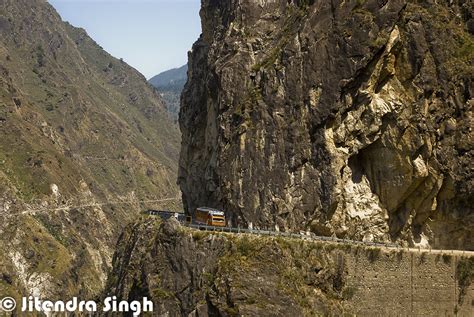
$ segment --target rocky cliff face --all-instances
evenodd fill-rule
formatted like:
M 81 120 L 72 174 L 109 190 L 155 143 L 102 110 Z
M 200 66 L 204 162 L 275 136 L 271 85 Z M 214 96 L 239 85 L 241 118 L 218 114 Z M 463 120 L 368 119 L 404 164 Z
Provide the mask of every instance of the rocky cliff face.
M 473 152 L 472 114 L 473 98 L 473 4 L 469 1 L 408 1 L 404 0 L 298 1 L 222 1 L 203 0 L 201 13 L 203 34 L 193 47 L 189 62 L 189 79 L 183 93 L 180 123 L 183 136 L 179 175 L 185 208 L 189 212 L 199 205 L 223 208 L 234 225 L 277 228 L 290 231 L 310 230 L 318 234 L 369 240 L 391 240 L 444 248 L 474 249 Z
M 0 5 L 0 283 L 0 295 L 18 296 L 32 294 L 52 299 L 73 295 L 92 296 L 102 289 L 106 272 L 110 264 L 116 239 L 122 227 L 142 209 L 148 207 L 161 208 L 161 198 L 178 197 L 178 189 L 175 184 L 179 146 L 179 131 L 168 116 L 158 95 L 142 75 L 122 61 L 115 59 L 104 51 L 82 30 L 63 22 L 51 6 L 45 0 L 1 0 Z

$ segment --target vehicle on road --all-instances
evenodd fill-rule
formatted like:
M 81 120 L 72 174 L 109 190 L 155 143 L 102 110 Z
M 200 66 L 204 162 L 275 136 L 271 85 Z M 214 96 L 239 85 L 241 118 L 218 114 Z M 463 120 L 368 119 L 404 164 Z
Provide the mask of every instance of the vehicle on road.
M 158 216 L 164 220 L 171 219 L 169 218 L 174 218 L 180 222 L 184 222 L 186 218 L 183 212 L 178 212 L 162 210 L 147 210 L 146 213 L 150 214 L 148 215 Z
M 198 207 L 194 213 L 193 222 L 197 224 L 202 224 L 210 226 L 221 227 L 225 227 L 226 225 L 225 213 L 223 211 L 207 207 Z

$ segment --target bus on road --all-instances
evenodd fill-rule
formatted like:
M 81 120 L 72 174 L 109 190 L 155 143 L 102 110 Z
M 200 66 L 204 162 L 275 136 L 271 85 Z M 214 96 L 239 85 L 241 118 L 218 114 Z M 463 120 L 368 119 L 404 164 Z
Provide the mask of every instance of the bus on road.
M 225 213 L 222 211 L 215 209 L 207 207 L 200 207 L 196 209 L 194 216 L 194 222 L 197 224 L 202 224 L 210 226 L 223 227 L 227 226 L 226 225 Z

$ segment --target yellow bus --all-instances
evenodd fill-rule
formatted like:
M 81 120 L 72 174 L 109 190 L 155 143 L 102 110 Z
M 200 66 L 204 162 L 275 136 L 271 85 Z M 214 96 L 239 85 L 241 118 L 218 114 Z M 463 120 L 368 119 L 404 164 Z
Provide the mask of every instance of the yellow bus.
M 219 227 L 225 227 L 226 225 L 225 215 L 224 212 L 219 210 L 207 207 L 198 207 L 195 212 L 194 219 L 195 223 L 200 224 Z

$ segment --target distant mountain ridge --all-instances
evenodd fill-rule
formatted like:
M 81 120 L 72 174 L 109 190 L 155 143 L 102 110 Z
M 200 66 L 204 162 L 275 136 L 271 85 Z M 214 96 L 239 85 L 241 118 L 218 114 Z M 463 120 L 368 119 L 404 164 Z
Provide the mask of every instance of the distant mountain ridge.
M 161 88 L 159 87 L 176 86 L 182 84 L 183 86 L 187 78 L 187 68 L 188 70 L 187 64 L 178 68 L 174 68 L 160 73 L 149 80 L 149 81 L 154 87 Z
M 170 113 L 175 120 L 177 120 L 179 112 L 180 104 L 180 99 L 181 93 L 187 80 L 187 72 L 188 66 L 184 64 L 182 67 L 171 69 L 163 72 L 153 77 L 148 82 L 157 89 L 160 93 L 165 103 L 166 108 Z

